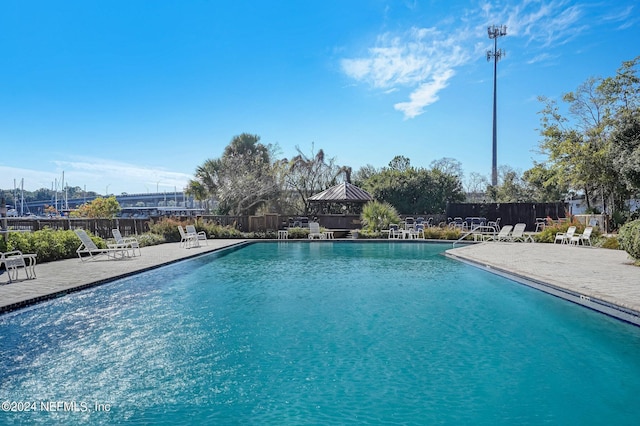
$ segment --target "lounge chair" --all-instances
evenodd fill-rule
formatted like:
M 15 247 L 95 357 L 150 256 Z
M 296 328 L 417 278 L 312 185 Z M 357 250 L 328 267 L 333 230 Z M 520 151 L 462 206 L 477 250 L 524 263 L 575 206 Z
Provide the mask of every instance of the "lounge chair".
M 179 225 L 178 228 L 179 231 L 181 236 L 180 247 L 188 248 L 195 247 L 199 247 L 199 243 L 197 234 L 189 234 L 185 231 L 183 227 Z
M 584 229 L 583 234 L 574 235 L 570 238 L 569 243 L 578 245 L 580 244 L 585 245 L 592 246 L 590 239 L 592 231 L 593 231 L 593 227 L 589 226 Z
M 510 225 L 506 225 L 501 228 L 501 229 L 498 234 L 494 235 L 487 235 L 483 236 L 483 241 L 511 241 L 511 232 L 514 226 Z
M 570 243 L 571 239 L 574 235 L 576 230 L 576 226 L 570 226 L 565 233 L 556 233 L 555 239 L 554 240 L 554 244 L 559 241 L 560 241 L 561 244 L 566 244 Z
M 131 251 L 132 256 L 136 256 L 136 248 L 138 251 L 138 255 L 141 255 L 141 251 L 140 248 L 139 243 L 135 237 L 122 237 L 121 232 L 117 229 L 112 229 L 112 234 L 116 242 L 116 245 L 107 245 L 110 247 L 125 247 Z
M 514 227 L 512 232 L 509 237 L 509 241 L 514 242 L 525 242 L 529 241 L 533 242 L 533 239 L 525 234 L 526 224 L 524 223 L 517 223 Z
M 195 226 L 193 225 L 188 225 L 187 224 L 186 229 L 187 234 L 191 235 L 195 234 L 197 236 L 197 240 L 200 241 L 204 241 L 206 246 L 207 245 L 208 245 L 206 232 L 204 231 L 197 232 Z
M 20 251 L 17 250 L 4 253 L 0 253 L 0 266 L 4 264 L 8 277 L 9 284 L 13 281 L 18 280 L 19 276 L 18 272 L 21 268 L 25 271 L 26 279 L 32 279 L 36 278 L 35 267 L 37 254 L 24 254 Z
M 76 235 L 80 238 L 81 244 L 76 251 L 81 261 L 83 261 L 87 258 L 94 259 L 100 255 L 106 255 L 108 258 L 115 259 L 119 257 L 124 258 L 128 252 L 124 245 L 113 244 L 105 249 L 98 248 L 84 229 L 76 229 L 75 231 Z M 83 254 L 87 254 L 90 256 L 83 256 Z
M 319 239 L 323 239 L 324 235 L 320 232 L 320 226 L 318 222 L 308 222 L 309 230 L 309 234 L 308 238 L 311 239 L 315 239 L 316 237 Z

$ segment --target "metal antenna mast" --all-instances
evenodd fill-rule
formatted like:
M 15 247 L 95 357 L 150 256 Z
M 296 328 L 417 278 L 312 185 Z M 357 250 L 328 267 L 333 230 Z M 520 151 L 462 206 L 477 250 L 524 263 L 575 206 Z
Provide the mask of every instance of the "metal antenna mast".
M 505 54 L 504 50 L 497 48 L 497 40 L 498 38 L 507 34 L 507 28 L 505 25 L 499 26 L 494 25 L 488 27 L 488 34 L 489 38 L 494 40 L 494 49 L 487 51 L 487 61 L 494 60 L 494 73 L 493 96 L 493 132 L 492 155 L 492 186 L 497 186 L 497 116 L 497 63 Z

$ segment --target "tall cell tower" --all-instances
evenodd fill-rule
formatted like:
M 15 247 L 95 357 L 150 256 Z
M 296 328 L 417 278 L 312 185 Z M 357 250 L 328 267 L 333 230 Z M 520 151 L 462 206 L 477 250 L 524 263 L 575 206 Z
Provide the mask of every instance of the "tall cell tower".
M 487 61 L 493 59 L 494 63 L 493 106 L 493 132 L 492 155 L 492 185 L 497 187 L 497 106 L 497 63 L 505 54 L 504 50 L 497 48 L 497 42 L 498 38 L 507 35 L 507 29 L 506 25 L 498 26 L 493 25 L 488 27 L 488 34 L 489 38 L 494 40 L 494 49 L 487 51 Z

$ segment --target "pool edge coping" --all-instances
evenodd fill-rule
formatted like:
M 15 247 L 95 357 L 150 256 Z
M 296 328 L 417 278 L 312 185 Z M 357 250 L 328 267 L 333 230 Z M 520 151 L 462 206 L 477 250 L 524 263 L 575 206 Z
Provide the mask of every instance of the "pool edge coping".
M 102 285 L 121 279 L 126 278 L 173 264 L 203 256 L 209 255 L 213 253 L 219 253 L 226 250 L 232 251 L 253 243 L 251 240 L 245 240 L 230 245 L 203 252 L 190 255 L 177 259 L 173 259 L 139 269 L 112 276 L 98 280 L 63 289 L 39 296 L 26 299 L 6 305 L 0 306 L 0 316 L 25 308 L 50 300 L 54 299 L 90 288 Z
M 518 283 L 582 306 L 595 311 L 617 319 L 635 326 L 640 327 L 640 312 L 635 310 L 606 301 L 602 299 L 584 294 L 565 288 L 506 269 L 475 260 L 463 257 L 445 250 L 444 256 L 494 274 Z

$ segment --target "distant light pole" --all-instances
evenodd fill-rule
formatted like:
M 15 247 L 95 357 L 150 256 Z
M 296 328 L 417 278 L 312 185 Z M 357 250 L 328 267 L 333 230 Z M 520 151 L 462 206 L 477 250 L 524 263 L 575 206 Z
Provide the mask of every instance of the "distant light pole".
M 497 63 L 505 53 L 502 49 L 497 49 L 497 40 L 498 38 L 507 34 L 507 27 L 503 25 L 501 26 L 497 26 L 493 25 L 493 26 L 488 27 L 488 34 L 489 38 L 494 40 L 494 49 L 487 52 L 487 60 L 490 61 L 493 57 L 494 63 L 494 74 L 493 97 L 493 132 L 492 155 L 492 185 L 497 187 L 497 116 Z
M 110 184 L 106 185 L 106 191 L 105 196 L 108 196 L 109 194 L 109 188 Z

